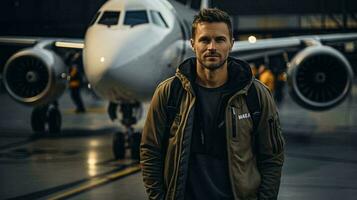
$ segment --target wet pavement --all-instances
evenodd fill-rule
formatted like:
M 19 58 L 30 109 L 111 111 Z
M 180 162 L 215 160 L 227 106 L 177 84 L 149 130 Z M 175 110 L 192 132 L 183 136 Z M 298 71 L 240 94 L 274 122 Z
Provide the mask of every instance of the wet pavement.
M 117 122 L 112 123 L 106 113 L 106 102 L 94 98 L 88 94 L 84 94 L 88 112 L 84 114 L 75 114 L 72 103 L 66 94 L 59 100 L 62 113 L 63 131 L 59 136 L 48 135 L 42 136 L 32 134 L 30 123 L 31 108 L 15 103 L 5 94 L 0 94 L 0 169 L 0 199 L 115 199 L 128 200 L 146 199 L 145 193 L 139 168 L 132 160 L 114 161 L 111 149 L 112 138 L 114 133 L 122 129 Z M 286 159 L 284 167 L 279 199 L 303 200 L 307 199 L 326 200 L 333 199 L 355 200 L 357 195 L 357 91 L 354 87 L 353 95 L 337 108 L 327 112 L 320 113 L 308 112 L 288 100 L 280 106 L 280 115 L 286 141 Z M 139 122 L 138 128 L 142 127 L 143 121 Z

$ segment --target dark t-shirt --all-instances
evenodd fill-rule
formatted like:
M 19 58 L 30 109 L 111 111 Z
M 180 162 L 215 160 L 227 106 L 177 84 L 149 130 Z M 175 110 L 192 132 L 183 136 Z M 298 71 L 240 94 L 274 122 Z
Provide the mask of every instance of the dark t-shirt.
M 219 117 L 222 113 L 221 109 L 223 109 L 223 98 L 226 86 L 224 85 L 217 88 L 205 88 L 198 85 L 195 89 L 197 100 L 195 123 L 192 142 L 188 176 L 186 185 L 185 200 L 197 200 L 201 199 L 210 200 L 224 200 L 233 199 L 230 180 L 228 171 L 228 167 L 225 132 L 223 117 Z

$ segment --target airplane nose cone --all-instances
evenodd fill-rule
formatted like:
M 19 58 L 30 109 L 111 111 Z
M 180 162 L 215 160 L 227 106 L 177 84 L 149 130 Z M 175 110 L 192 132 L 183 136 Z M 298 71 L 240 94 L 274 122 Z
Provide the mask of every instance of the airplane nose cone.
M 129 91 L 129 88 L 135 88 L 133 80 L 144 81 L 147 77 L 150 78 L 150 74 L 145 77 L 137 77 L 139 64 L 151 65 L 150 58 L 147 57 L 148 53 L 153 47 L 158 45 L 157 34 L 154 33 L 149 26 L 142 25 L 134 28 L 126 27 L 121 27 L 122 30 L 111 30 L 104 26 L 99 26 L 88 29 L 85 39 L 84 62 L 85 72 L 88 79 L 94 89 L 100 96 L 111 99 L 123 91 Z M 109 98 L 109 90 L 113 90 L 115 94 L 111 94 Z M 146 63 L 140 63 L 143 59 Z M 117 89 L 110 89 L 115 87 Z
M 112 31 L 104 29 L 106 27 L 91 27 L 87 32 L 85 38 L 84 61 L 84 66 L 86 75 L 90 83 L 95 86 L 101 78 L 106 72 L 113 64 L 116 50 L 123 44 L 120 44 L 117 39 L 112 37 Z

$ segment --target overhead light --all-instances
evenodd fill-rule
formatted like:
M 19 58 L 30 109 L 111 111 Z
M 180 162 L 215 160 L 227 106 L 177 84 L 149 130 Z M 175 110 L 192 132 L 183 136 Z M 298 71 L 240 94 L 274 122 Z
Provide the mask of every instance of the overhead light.
M 345 51 L 349 53 L 350 53 L 354 52 L 355 48 L 355 46 L 354 42 L 348 42 L 346 43 L 345 44 Z
M 249 43 L 255 43 L 257 39 L 256 38 L 255 36 L 249 36 L 248 39 Z

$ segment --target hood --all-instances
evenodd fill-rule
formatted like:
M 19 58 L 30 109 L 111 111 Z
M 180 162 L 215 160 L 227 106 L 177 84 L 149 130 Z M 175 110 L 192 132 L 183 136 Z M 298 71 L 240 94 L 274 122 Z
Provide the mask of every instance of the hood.
M 250 67 L 248 63 L 242 60 L 232 57 L 228 57 L 227 61 L 228 65 L 228 76 L 227 89 L 235 92 L 240 90 L 249 88 L 248 86 L 252 83 L 253 77 Z M 195 83 L 196 75 L 196 57 L 192 57 L 187 59 L 183 62 L 179 66 L 176 71 L 176 75 L 181 81 L 184 86 L 188 84 L 192 85 Z

